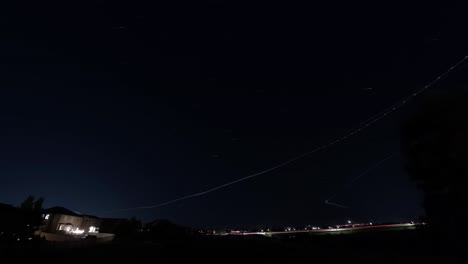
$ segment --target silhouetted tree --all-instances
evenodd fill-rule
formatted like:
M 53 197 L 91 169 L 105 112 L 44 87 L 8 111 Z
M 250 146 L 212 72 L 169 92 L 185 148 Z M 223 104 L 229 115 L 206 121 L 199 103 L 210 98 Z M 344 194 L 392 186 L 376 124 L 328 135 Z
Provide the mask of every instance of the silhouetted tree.
M 31 195 L 29 195 L 21 204 L 20 208 L 24 210 L 31 210 L 31 212 L 34 208 L 35 202 L 34 203 L 35 197 Z
M 410 176 L 417 184 L 424 193 L 424 206 L 427 218 L 433 228 L 442 235 L 462 232 L 452 228 L 462 226 L 467 216 L 467 187 L 466 180 L 468 173 L 468 94 L 443 95 L 436 98 L 432 98 L 422 103 L 420 110 L 407 120 L 402 127 L 402 148 L 406 163 L 406 167 Z
M 110 224 L 109 225 L 109 220 L 106 220 L 103 227 L 101 231 L 106 232 L 114 233 L 118 239 L 135 239 L 137 236 L 139 232 L 142 227 L 142 223 L 134 217 L 133 217 L 129 219 L 117 219 Z
M 23 220 L 21 225 L 23 226 L 23 232 L 22 232 L 24 236 L 31 237 L 34 232 L 38 229 L 42 222 L 42 216 L 41 218 L 42 210 L 42 206 L 45 199 L 41 197 L 36 200 L 33 195 L 30 195 L 21 203 L 20 208 L 22 212 Z
M 42 211 L 43 207 L 44 199 L 43 197 L 39 197 L 34 203 L 34 211 L 38 211 L 38 212 Z
M 156 220 L 149 223 L 145 225 L 144 230 L 147 230 L 147 239 L 156 240 L 170 240 L 187 239 L 193 236 L 194 231 L 189 228 L 175 224 L 168 220 L 164 219 L 159 219 L 161 220 Z

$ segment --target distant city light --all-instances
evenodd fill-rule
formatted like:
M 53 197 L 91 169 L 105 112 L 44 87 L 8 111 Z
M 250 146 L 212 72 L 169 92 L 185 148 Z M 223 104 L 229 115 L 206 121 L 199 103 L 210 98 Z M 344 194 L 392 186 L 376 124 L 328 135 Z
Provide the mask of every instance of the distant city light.
M 373 225 L 373 223 L 371 222 L 368 224 Z

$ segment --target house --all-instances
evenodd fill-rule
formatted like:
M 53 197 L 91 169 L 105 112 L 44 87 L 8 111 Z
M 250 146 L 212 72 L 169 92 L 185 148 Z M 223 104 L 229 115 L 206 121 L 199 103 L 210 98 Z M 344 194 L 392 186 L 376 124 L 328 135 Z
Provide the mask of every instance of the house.
M 53 207 L 43 211 L 43 223 L 40 229 L 45 232 L 52 233 L 71 235 L 85 235 L 98 233 L 101 221 L 100 219 L 94 216 L 82 214 L 74 212 L 62 207 Z
M 102 233 L 99 232 L 102 220 L 98 217 L 79 213 L 67 209 L 63 207 L 53 207 L 48 209 L 43 210 L 42 217 L 43 221 L 38 234 L 40 236 L 47 240 L 56 241 L 68 241 L 77 240 L 90 237 L 102 240 L 113 240 L 114 234 Z

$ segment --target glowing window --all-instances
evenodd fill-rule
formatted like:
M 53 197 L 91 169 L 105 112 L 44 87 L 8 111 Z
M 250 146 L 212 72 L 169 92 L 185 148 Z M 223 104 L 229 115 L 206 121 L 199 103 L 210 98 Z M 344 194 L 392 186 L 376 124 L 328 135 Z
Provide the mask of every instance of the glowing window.
M 62 231 L 69 232 L 71 231 L 73 226 L 70 224 L 60 224 L 58 230 Z
M 99 231 L 99 227 L 91 226 L 89 228 L 89 233 L 98 233 Z

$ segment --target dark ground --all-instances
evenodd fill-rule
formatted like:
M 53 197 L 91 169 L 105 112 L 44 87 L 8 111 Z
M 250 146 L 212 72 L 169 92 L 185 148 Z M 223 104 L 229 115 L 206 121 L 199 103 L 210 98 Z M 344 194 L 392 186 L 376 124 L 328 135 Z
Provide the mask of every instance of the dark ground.
M 150 242 L 136 241 L 116 241 L 106 244 L 77 248 L 65 248 L 50 244 L 41 244 L 4 247 L 2 253 L 2 258 L 17 261 L 21 259 L 37 258 L 52 263 L 68 260 L 74 262 L 93 262 L 99 260 L 108 262 L 141 263 L 153 262 L 158 263 L 172 263 L 190 259 L 189 263 L 196 259 L 224 263 L 238 258 L 248 262 L 252 261 L 263 263 L 306 263 L 319 261 L 319 263 L 460 263 L 451 253 L 442 253 L 434 248 L 424 231 L 397 231 L 375 232 L 347 235 L 329 235 L 313 236 L 309 235 L 290 237 L 235 237 L 231 236 L 215 237 L 214 236 L 194 238 L 182 241 L 154 241 Z

